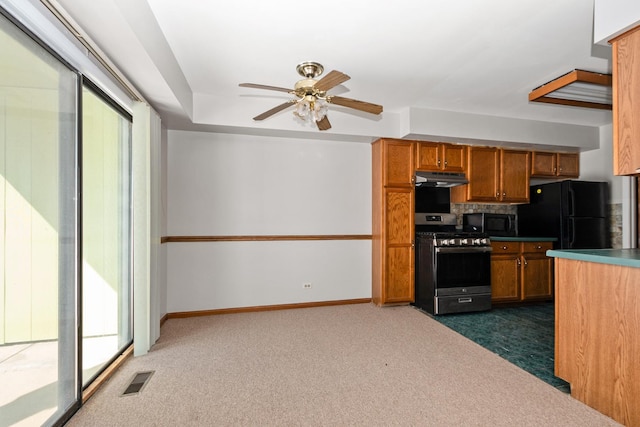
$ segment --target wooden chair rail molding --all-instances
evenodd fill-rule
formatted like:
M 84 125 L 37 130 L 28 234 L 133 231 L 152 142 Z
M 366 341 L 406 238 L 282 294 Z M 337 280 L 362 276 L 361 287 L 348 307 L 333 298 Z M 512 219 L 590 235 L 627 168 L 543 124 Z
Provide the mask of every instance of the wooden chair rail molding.
M 165 236 L 161 238 L 161 243 L 188 242 L 221 242 L 244 241 L 297 241 L 320 240 L 372 240 L 372 235 L 360 234 L 355 234 L 351 235 L 259 235 L 225 236 Z

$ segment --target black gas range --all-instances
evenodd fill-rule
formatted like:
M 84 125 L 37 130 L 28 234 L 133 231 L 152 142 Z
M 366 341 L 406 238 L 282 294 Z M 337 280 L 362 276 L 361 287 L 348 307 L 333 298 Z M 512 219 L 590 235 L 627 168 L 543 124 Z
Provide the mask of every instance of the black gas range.
M 491 280 L 490 261 L 491 247 L 489 237 L 484 233 L 460 231 L 456 229 L 456 214 L 444 213 L 416 213 L 416 238 L 415 305 L 433 315 L 487 310 L 491 308 Z

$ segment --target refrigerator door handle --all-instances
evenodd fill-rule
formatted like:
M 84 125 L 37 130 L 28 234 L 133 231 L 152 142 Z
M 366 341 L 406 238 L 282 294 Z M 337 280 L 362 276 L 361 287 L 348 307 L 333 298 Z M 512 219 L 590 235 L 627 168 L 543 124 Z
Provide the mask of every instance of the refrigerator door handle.
M 567 195 L 568 211 L 567 215 L 569 216 L 573 216 L 575 215 L 574 211 L 575 205 L 575 193 L 573 189 L 569 186 L 567 189 Z

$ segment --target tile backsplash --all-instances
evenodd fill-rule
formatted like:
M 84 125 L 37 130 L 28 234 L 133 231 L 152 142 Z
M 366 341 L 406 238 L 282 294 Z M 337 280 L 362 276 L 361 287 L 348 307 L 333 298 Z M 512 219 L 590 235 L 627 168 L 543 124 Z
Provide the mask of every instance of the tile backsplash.
M 459 203 L 451 203 L 451 213 L 456 214 L 457 223 L 460 227 L 462 224 L 462 217 L 464 213 L 484 212 L 491 213 L 517 214 L 517 205 L 485 204 Z M 611 243 L 613 248 L 622 248 L 622 204 L 609 204 Z
M 494 213 L 517 214 L 517 205 L 495 204 L 484 204 L 462 203 L 453 203 L 450 205 L 451 213 L 457 214 L 456 215 L 458 225 L 462 225 L 462 217 L 464 213 L 473 213 L 477 212 Z

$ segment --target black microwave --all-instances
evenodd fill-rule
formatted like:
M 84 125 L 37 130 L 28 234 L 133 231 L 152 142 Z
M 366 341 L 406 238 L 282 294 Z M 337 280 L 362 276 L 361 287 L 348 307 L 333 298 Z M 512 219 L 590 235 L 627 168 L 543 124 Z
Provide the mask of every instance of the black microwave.
M 480 213 L 465 213 L 463 216 L 463 231 L 482 232 L 487 234 L 490 236 L 517 236 L 517 218 L 515 214 Z

